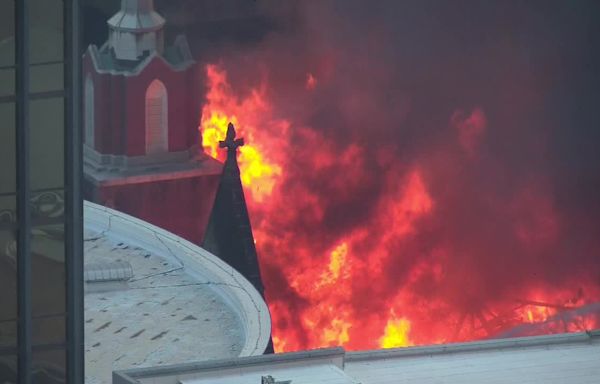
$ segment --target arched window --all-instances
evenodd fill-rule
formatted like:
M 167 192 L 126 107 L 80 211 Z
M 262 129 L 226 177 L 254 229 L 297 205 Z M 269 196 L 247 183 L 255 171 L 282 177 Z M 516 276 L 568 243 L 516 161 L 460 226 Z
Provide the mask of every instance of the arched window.
M 146 154 L 154 154 L 168 151 L 168 101 L 166 88 L 162 82 L 158 80 L 154 80 L 149 86 L 146 92 L 145 105 L 145 132 Z
M 93 81 L 90 74 L 86 75 L 85 88 L 85 142 L 88 146 L 94 148 L 94 112 L 94 86 Z

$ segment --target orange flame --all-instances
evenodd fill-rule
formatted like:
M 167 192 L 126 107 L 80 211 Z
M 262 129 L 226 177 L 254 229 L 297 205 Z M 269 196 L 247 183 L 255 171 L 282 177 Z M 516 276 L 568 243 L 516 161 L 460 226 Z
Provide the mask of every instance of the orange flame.
M 421 235 L 423 225 L 453 226 L 442 219 L 448 204 L 433 193 L 432 185 L 440 175 L 428 173 L 427 161 L 398 165 L 393 160 L 394 148 L 381 150 L 376 161 L 391 165 L 382 177 L 380 198 L 370 206 L 371 215 L 360 224 L 332 235 L 327 232 L 324 194 L 332 200 L 345 200 L 372 176 L 367 170 L 369 161 L 364 147 L 357 143 L 342 145 L 327 138 L 323 133 L 277 117 L 273 109 L 266 81 L 240 98 L 228 82 L 226 72 L 218 66 L 207 65 L 208 90 L 200 124 L 205 152 L 212 157 L 223 159 L 224 153 L 218 149 L 218 141 L 224 139 L 228 122 L 232 122 L 247 142 L 240 150 L 239 160 L 242 182 L 247 191 L 250 212 L 265 279 L 267 297 L 273 319 L 273 343 L 277 352 L 337 345 L 352 349 L 383 348 L 477 339 L 490 336 L 519 325 L 544 325 L 544 332 L 559 332 L 588 329 L 600 325 L 597 317 L 581 315 L 559 327 L 551 320 L 565 310 L 589 303 L 582 295 L 572 298 L 573 287 L 544 285 L 516 292 L 517 298 L 496 297 L 484 303 L 477 301 L 477 290 L 487 286 L 482 277 L 461 262 L 461 252 L 481 252 L 481 250 L 453 249 L 442 241 L 441 245 L 417 247 L 406 245 Z M 506 216 L 514 215 L 514 236 L 528 249 L 535 251 L 552 245 L 561 228 L 550 201 L 538 199 L 536 193 L 526 191 L 506 206 Z M 487 120 L 483 109 L 477 108 L 471 114 L 459 113 L 450 117 L 458 153 L 466 153 L 468 162 L 477 161 L 486 129 Z M 322 185 L 304 184 L 287 176 L 300 168 L 314 175 Z M 305 81 L 298 85 L 298 91 L 308 95 L 318 92 L 316 76 L 308 73 Z M 586 285 L 588 297 L 600 297 L 600 288 Z M 310 228 L 304 232 L 289 230 L 290 223 Z M 301 158 L 292 158 L 291 149 L 302 148 Z M 364 306 L 380 309 L 376 312 L 363 310 Z M 286 282 L 272 289 L 272 281 Z M 328 193 L 316 193 L 315 188 L 324 188 Z M 515 215 L 528 211 L 526 219 Z M 291 147 L 292 138 L 301 142 Z M 382 281 L 392 275 L 396 281 Z M 384 291 L 391 286 L 395 287 L 392 293 Z M 458 294 L 447 296 L 447 290 Z M 336 166 L 348 171 L 338 172 Z
M 313 74 L 309 73 L 307 74 L 306 83 L 306 89 L 309 90 L 313 90 L 316 88 L 317 84 L 317 80 L 314 76 Z
M 318 283 L 318 288 L 322 285 L 335 283 L 339 279 L 341 275 L 346 279 L 349 275 L 349 266 L 347 258 L 348 250 L 348 246 L 346 241 L 338 246 L 331 252 L 329 266 L 328 270 L 322 273 L 320 281 Z

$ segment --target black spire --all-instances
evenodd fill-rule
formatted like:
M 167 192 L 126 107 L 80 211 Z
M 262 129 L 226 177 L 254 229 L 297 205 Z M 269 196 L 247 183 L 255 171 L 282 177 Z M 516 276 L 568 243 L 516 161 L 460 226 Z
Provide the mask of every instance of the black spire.
M 244 139 L 236 139 L 236 133 L 233 124 L 229 123 L 225 140 L 219 143 L 220 148 L 227 148 L 227 158 L 224 165 L 222 174 L 202 246 L 206 249 L 220 258 L 234 268 L 250 281 L 253 285 L 264 298 L 264 287 L 262 282 L 256 249 L 241 181 L 239 167 L 237 161 L 237 148 L 244 145 Z M 273 353 L 274 349 L 271 338 L 264 353 Z
M 216 255 L 233 267 L 251 282 L 258 291 L 264 296 L 264 289 L 261 278 L 256 249 L 240 177 L 240 173 L 237 161 L 237 148 L 244 145 L 243 139 L 236 139 L 236 133 L 233 124 L 229 123 L 225 140 L 219 142 L 220 148 L 227 148 L 227 156 L 207 228 L 203 244 L 204 248 Z

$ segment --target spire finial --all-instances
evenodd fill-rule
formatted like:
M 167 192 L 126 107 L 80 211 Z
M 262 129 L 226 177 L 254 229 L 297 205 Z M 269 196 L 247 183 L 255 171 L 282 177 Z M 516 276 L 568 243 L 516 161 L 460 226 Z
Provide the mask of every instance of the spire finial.
M 237 151 L 237 148 L 244 145 L 244 139 L 242 138 L 236 139 L 236 133 L 234 125 L 230 122 L 227 129 L 226 136 L 225 140 L 219 142 L 219 148 L 227 148 L 228 152 L 228 157 L 232 156 L 235 160 L 235 155 Z

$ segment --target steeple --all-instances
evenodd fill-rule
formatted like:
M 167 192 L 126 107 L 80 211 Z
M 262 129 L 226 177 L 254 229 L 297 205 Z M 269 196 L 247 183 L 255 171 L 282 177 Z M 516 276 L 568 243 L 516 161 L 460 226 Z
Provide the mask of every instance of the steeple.
M 220 142 L 220 148 L 227 148 L 228 155 L 224 165 L 223 171 L 205 236 L 203 247 L 218 256 L 237 270 L 249 280 L 262 295 L 263 288 L 255 245 L 240 177 L 240 173 L 236 156 L 238 147 L 243 145 L 243 139 L 236 139 L 235 127 L 230 123 L 227 130 L 226 139 Z
M 223 167 L 221 178 L 210 217 L 202 247 L 216 255 L 234 268 L 250 281 L 260 294 L 264 297 L 264 288 L 261 277 L 257 253 L 240 176 L 240 172 L 237 160 L 237 148 L 244 145 L 244 139 L 236 139 L 236 133 L 233 124 L 229 123 L 225 140 L 219 142 L 219 146 L 227 149 L 227 158 Z M 264 353 L 274 353 L 272 340 L 270 340 Z
M 164 40 L 163 27 L 166 21 L 154 9 L 154 4 L 153 0 L 121 0 L 121 10 L 108 20 L 109 31 L 109 39 L 108 44 L 112 48 L 117 59 L 135 61 L 146 53 L 156 52 L 162 54 L 164 47 Z

